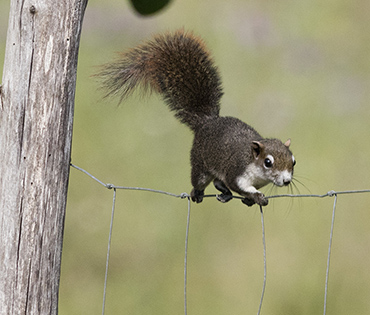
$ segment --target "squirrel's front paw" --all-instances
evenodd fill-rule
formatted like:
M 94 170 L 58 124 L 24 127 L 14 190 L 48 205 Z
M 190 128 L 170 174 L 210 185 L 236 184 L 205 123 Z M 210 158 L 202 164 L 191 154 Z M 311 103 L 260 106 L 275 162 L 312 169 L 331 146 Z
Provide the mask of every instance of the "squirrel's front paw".
M 190 196 L 192 201 L 198 203 L 202 202 L 203 201 L 204 191 L 205 190 L 199 190 L 193 189 L 191 192 Z
M 255 204 L 257 204 L 261 206 L 265 206 L 268 204 L 268 200 L 265 196 L 265 195 L 259 192 L 257 193 L 255 193 L 249 197 L 247 197 L 243 199 L 242 200 L 243 203 L 250 207 L 251 206 Z
M 267 206 L 268 204 L 268 200 L 265 196 L 264 194 L 260 193 L 256 194 L 254 196 L 255 203 L 261 206 Z

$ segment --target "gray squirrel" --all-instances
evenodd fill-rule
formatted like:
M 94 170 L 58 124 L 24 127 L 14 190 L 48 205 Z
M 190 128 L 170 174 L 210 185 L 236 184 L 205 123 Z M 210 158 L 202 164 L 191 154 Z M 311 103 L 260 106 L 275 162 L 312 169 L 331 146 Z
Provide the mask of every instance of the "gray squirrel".
M 169 108 L 181 122 L 189 127 L 194 133 L 193 146 L 191 150 L 191 181 L 193 188 L 190 194 L 192 201 L 199 203 L 203 200 L 205 188 L 213 181 L 215 187 L 222 193 L 216 196 L 219 201 L 226 202 L 233 198 L 232 190 L 243 197 L 242 202 L 249 206 L 256 204 L 263 206 L 268 205 L 268 199 L 258 189 L 270 183 L 279 186 L 287 186 L 292 182 L 294 166 L 296 162 L 290 148 L 290 138 L 284 143 L 277 139 L 265 139 L 252 127 L 236 118 L 219 116 L 220 100 L 223 95 L 220 76 L 211 56 L 202 39 L 184 30 L 157 36 L 141 45 L 121 54 L 119 59 L 103 66 L 97 75 L 101 80 L 102 87 L 107 91 L 105 96 L 118 95 L 121 101 L 131 94 L 136 87 L 140 85 L 145 89 L 153 90 L 161 95 Z

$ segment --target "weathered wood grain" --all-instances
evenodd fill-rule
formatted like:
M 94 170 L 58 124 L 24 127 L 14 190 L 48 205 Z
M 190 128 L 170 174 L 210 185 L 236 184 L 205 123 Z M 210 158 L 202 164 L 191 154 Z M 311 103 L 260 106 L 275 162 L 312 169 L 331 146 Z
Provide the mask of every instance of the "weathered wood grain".
M 64 223 L 70 159 L 77 61 L 81 27 L 87 0 L 38 0 L 34 1 L 12 0 L 10 10 L 3 75 L 0 99 L 0 314 L 56 314 L 58 309 L 58 295 Z

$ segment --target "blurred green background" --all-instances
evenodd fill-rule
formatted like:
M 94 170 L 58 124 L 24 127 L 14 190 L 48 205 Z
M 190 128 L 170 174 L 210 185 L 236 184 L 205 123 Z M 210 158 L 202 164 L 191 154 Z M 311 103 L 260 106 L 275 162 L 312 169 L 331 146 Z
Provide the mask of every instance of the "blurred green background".
M 330 190 L 370 189 L 370 183 L 370 55 L 370 1 L 336 0 L 318 1 L 174 0 L 167 9 L 154 16 L 143 18 L 134 13 L 127 1 L 91 1 L 87 7 L 80 46 L 73 141 L 72 162 L 90 172 L 103 181 L 118 185 L 148 187 L 178 193 L 191 191 L 189 153 L 192 140 L 191 132 L 172 117 L 157 95 L 142 99 L 138 93 L 118 108 L 116 100 L 103 100 L 93 76 L 97 66 L 113 59 L 116 52 L 137 45 L 152 34 L 184 27 L 202 36 L 212 52 L 223 79 L 224 92 L 222 114 L 235 116 L 252 125 L 264 136 L 292 140 L 291 148 L 297 160 L 296 177 L 303 185 L 296 183 L 295 193 L 325 193 Z M 118 191 L 107 290 L 106 314 L 183 314 L 183 267 L 187 201 L 145 192 Z M 259 207 L 248 208 L 237 200 L 222 205 L 213 199 L 207 199 L 201 204 L 192 206 L 188 258 L 188 314 L 252 314 L 257 313 L 263 280 L 263 257 Z M 262 314 L 321 314 L 323 309 L 325 275 L 333 199 L 284 199 L 271 200 L 265 211 L 268 275 Z M 101 312 L 105 266 L 112 197 L 112 193 L 75 169 L 71 169 L 63 251 L 59 314 L 97 314 Z M 369 227 L 370 194 L 339 196 L 338 201 L 331 261 L 327 314 L 370 314 L 370 236 Z M 9 4 L 2 1 L 0 5 L 0 71 L 3 65 Z M 289 190 L 268 187 L 263 191 L 268 194 L 285 193 Z M 210 185 L 207 193 L 216 192 Z

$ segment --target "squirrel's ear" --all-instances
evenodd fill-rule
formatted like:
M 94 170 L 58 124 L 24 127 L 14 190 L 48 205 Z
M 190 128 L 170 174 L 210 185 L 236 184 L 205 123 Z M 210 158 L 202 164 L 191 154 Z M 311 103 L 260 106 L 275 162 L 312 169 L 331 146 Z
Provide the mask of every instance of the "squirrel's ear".
M 283 144 L 288 148 L 289 148 L 291 143 L 291 139 L 290 138 Z
M 252 143 L 253 153 L 254 157 L 257 159 L 259 155 L 260 155 L 264 148 L 264 146 L 261 142 L 257 141 L 253 141 Z

